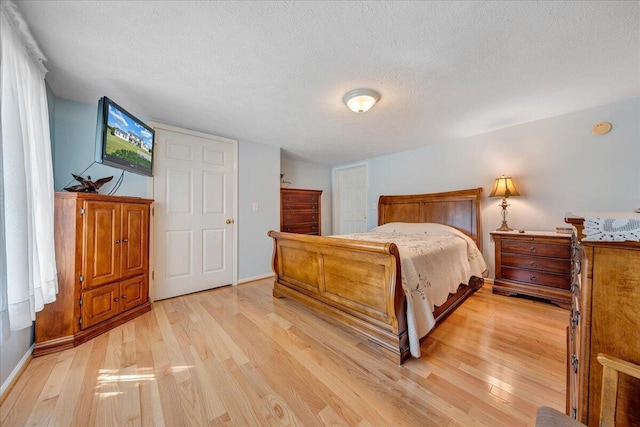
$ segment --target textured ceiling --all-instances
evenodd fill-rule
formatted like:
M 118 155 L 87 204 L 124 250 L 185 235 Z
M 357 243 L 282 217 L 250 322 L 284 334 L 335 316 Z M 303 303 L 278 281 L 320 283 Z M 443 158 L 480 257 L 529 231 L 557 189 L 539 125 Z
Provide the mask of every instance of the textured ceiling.
M 49 61 L 47 79 L 56 96 L 93 104 L 105 94 L 137 116 L 189 128 L 284 148 L 285 156 L 331 165 L 397 152 L 640 96 L 640 1 L 402 2 L 325 2 L 95 1 L 31 1 L 16 2 Z M 376 89 L 383 98 L 369 113 L 354 114 L 341 101 L 346 91 L 361 87 Z

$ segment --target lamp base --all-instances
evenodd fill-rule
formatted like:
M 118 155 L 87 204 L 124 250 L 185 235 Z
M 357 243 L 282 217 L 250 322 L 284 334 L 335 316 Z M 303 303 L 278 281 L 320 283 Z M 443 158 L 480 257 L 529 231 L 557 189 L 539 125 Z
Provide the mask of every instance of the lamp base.
M 495 230 L 498 231 L 513 231 L 513 229 L 509 228 L 506 221 L 502 221 L 502 226 Z

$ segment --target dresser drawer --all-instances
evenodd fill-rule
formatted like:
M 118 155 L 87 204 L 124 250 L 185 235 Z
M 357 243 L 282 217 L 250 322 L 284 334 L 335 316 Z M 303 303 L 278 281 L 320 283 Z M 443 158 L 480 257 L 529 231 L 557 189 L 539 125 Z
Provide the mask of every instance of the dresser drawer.
M 283 206 L 284 204 L 313 203 L 317 203 L 318 199 L 318 196 L 314 194 L 305 194 L 296 193 L 292 194 L 281 194 Z
M 286 212 L 286 210 L 283 214 L 283 225 L 292 225 L 304 223 L 316 223 L 318 220 L 318 216 L 317 212 Z
M 318 204 L 316 200 L 316 203 L 295 203 L 287 204 L 283 203 L 282 208 L 284 214 L 289 211 L 300 211 L 302 210 L 307 211 L 318 212 Z
M 502 266 L 521 268 L 539 271 L 571 275 L 571 261 L 567 259 L 548 258 L 508 253 L 502 253 Z
M 314 224 L 298 224 L 296 225 L 286 225 L 282 227 L 281 231 L 286 232 L 302 234 L 318 234 L 318 225 Z
M 547 257 L 571 259 L 571 246 L 566 244 L 562 245 L 550 244 L 531 242 L 508 240 L 503 240 L 501 243 L 501 247 L 502 253 L 509 253 L 526 254 Z
M 531 284 L 542 285 L 557 288 L 569 290 L 570 288 L 571 277 L 568 275 L 559 275 L 532 270 L 518 269 L 503 267 L 502 270 L 502 278 L 505 279 Z

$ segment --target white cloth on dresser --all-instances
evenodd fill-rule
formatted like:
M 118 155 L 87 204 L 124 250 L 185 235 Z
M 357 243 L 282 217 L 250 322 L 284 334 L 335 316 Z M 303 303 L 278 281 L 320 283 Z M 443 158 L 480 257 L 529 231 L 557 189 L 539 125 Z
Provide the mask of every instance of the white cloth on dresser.
M 622 218 L 614 218 L 595 217 L 591 218 L 585 218 L 583 234 L 585 235 L 584 241 L 633 241 L 640 242 L 640 219 Z

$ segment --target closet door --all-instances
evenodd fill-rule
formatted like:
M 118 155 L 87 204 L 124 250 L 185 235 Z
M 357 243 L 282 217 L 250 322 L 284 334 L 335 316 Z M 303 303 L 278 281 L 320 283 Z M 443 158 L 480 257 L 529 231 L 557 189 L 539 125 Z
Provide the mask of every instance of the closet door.
M 154 245 L 155 261 L 155 288 L 153 294 L 155 299 L 163 299 L 232 284 L 235 276 L 234 272 L 236 224 L 237 141 L 164 125 L 153 126 L 156 131 L 156 143 L 154 154 L 155 241 Z

